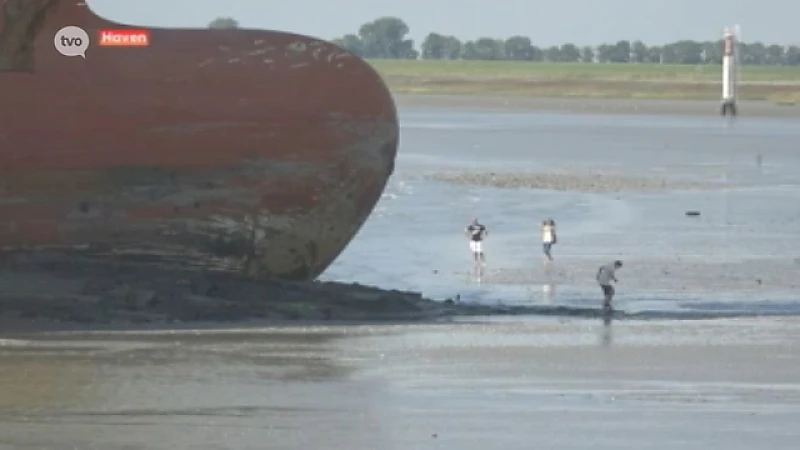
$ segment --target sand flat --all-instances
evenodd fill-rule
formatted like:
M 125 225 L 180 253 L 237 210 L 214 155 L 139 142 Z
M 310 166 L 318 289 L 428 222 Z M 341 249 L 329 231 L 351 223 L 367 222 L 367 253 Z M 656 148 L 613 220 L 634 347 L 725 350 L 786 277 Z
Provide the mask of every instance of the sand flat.
M 469 301 L 596 308 L 599 294 L 594 277 L 598 266 L 620 258 L 627 263 L 620 275 L 618 306 L 629 313 L 685 309 L 711 315 L 715 313 L 796 314 L 800 311 L 798 275 L 800 258 L 800 212 L 793 205 L 800 203 L 800 158 L 796 145 L 800 130 L 790 117 L 744 116 L 732 122 L 699 108 L 704 102 L 641 102 L 673 110 L 674 114 L 655 114 L 640 110 L 613 114 L 573 114 L 563 110 L 522 106 L 537 99 L 519 99 L 519 109 L 495 103 L 496 108 L 480 107 L 502 98 L 445 97 L 409 99 L 428 103 L 413 105 L 398 97 L 403 139 L 396 170 L 380 203 L 358 236 L 324 275 L 328 279 L 361 280 L 385 286 L 416 290 L 440 299 L 457 295 Z M 475 216 L 491 231 L 484 246 L 489 260 L 482 276 L 476 276 L 462 229 Z M 541 219 L 555 218 L 559 235 L 554 264 L 544 266 L 538 229 Z M 636 103 L 617 100 L 596 102 L 611 107 Z M 695 113 L 681 114 L 685 105 Z M 543 105 L 563 100 L 545 99 Z

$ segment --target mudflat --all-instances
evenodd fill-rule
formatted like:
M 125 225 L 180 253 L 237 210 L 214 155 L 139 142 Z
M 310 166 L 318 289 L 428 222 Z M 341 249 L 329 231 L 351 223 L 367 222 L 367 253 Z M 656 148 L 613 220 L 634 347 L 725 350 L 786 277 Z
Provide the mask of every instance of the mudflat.
M 343 447 L 355 449 L 413 448 L 418 449 L 528 449 L 535 445 L 553 449 L 617 449 L 621 447 L 663 449 L 794 449 L 800 434 L 800 368 L 795 357 L 800 351 L 800 324 L 796 319 L 753 319 L 694 321 L 618 321 L 605 325 L 600 321 L 575 319 L 510 319 L 434 325 L 365 325 L 135 332 L 53 333 L 11 336 L 0 343 L 0 448 L 117 448 L 292 449 Z
M 796 276 L 800 261 L 800 216 L 797 211 L 800 158 L 795 147 L 800 132 L 793 117 L 743 115 L 734 120 L 718 117 L 712 101 L 700 115 L 700 102 L 641 100 L 589 101 L 594 105 L 668 105 L 687 106 L 692 114 L 632 112 L 606 113 L 588 110 L 581 114 L 546 106 L 562 100 L 543 100 L 539 107 L 525 107 L 532 99 L 433 96 L 399 96 L 403 141 L 395 174 L 375 212 L 357 238 L 323 277 L 420 291 L 437 299 L 458 293 L 468 301 L 514 305 L 544 304 L 596 309 L 600 292 L 594 277 L 599 265 L 618 259 L 624 260 L 615 305 L 626 312 L 692 312 L 700 314 L 798 314 L 800 291 Z M 474 271 L 463 229 L 475 216 L 488 227 L 485 269 Z M 552 263 L 544 265 L 538 226 L 546 218 L 555 218 L 559 236 Z M 574 106 L 583 100 L 564 101 Z

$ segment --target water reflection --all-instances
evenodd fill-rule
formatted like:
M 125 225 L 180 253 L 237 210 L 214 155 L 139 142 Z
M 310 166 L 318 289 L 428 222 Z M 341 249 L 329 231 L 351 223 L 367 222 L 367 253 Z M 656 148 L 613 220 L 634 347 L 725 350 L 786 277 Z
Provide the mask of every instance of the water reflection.
M 610 347 L 613 339 L 612 330 L 613 311 L 609 310 L 604 310 L 602 314 L 603 325 L 601 330 L 600 342 L 602 347 Z
M 568 446 L 574 449 L 597 438 L 600 427 L 619 437 L 643 429 L 631 442 L 654 443 L 653 432 L 665 448 L 680 448 L 682 441 L 667 441 L 692 413 L 692 435 L 714 443 L 720 419 L 711 412 L 741 419 L 751 438 L 766 442 L 773 436 L 785 436 L 787 449 L 798 440 L 797 433 L 787 433 L 797 421 L 797 396 L 791 394 L 796 384 L 797 322 L 687 321 L 617 322 L 617 341 L 634 343 L 597 356 L 596 330 L 583 320 L 522 319 L 461 323 L 304 327 L 246 330 L 77 335 L 60 335 L 66 342 L 59 352 L 39 350 L 44 346 L 56 348 L 57 342 L 43 342 L 15 348 L 0 347 L 0 368 L 5 369 L 0 395 L 55 383 L 79 393 L 70 402 L 47 400 L 23 413 L 0 413 L 0 448 L 194 448 L 213 449 L 264 448 L 289 450 L 327 448 L 382 449 L 443 448 L 484 449 L 501 440 L 504 448 L 529 448 L 532 423 L 540 437 L 568 422 L 586 425 Z M 611 315 L 603 317 L 603 339 L 610 345 Z M 769 343 L 746 355 L 741 352 L 754 342 Z M 667 403 L 669 412 L 653 415 L 653 405 Z M 643 413 L 653 421 L 632 428 Z M 596 448 L 618 448 L 618 438 Z M 752 408 L 762 408 L 772 414 L 746 414 Z M 537 405 L 538 415 L 530 416 L 531 405 Z M 774 370 L 754 370 L 767 364 Z M 769 385 L 783 386 L 776 390 L 764 389 Z M 24 392 L 36 396 L 36 388 Z
M 548 305 L 553 304 L 554 299 L 555 295 L 555 285 L 547 283 L 541 285 L 542 293 L 542 302 Z
M 4 350 L 0 356 L 0 416 L 11 413 L 16 414 L 45 409 L 57 409 L 66 408 L 82 401 L 92 380 L 93 365 L 87 361 L 82 361 L 77 357 L 68 358 L 40 356 L 35 353 L 24 355 L 15 354 L 16 352 Z
M 471 272 L 469 272 L 471 281 L 480 286 L 482 283 L 485 271 L 485 269 L 483 265 L 479 263 L 475 263 L 472 268 Z
M 247 448 L 272 439 L 291 448 L 324 448 L 328 443 L 320 441 L 326 433 L 309 433 L 317 423 L 336 422 L 338 431 L 327 435 L 346 447 L 349 441 L 356 447 L 386 448 L 380 425 L 371 414 L 347 414 L 352 410 L 371 411 L 381 395 L 370 383 L 353 384 L 350 379 L 355 366 L 352 358 L 344 358 L 337 342 L 353 332 L 334 328 L 324 331 L 303 328 L 290 331 L 282 329 L 230 333 L 209 331 L 65 335 L 44 341 L 0 350 L 0 435 L 15 448 L 26 447 L 112 448 L 123 442 L 137 448 L 169 447 Z
M 552 304 L 555 296 L 555 284 L 553 280 L 555 275 L 553 266 L 551 261 L 545 259 L 544 266 L 544 276 L 546 281 L 541 285 L 542 297 L 542 302 L 545 304 Z

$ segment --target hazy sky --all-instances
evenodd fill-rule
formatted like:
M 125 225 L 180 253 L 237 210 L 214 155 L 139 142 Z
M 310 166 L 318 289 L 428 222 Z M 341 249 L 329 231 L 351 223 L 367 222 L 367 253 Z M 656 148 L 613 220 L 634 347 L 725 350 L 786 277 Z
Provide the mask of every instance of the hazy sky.
M 87 0 L 93 10 L 104 17 L 118 21 L 153 26 L 202 27 L 217 16 L 232 16 L 244 27 L 282 30 L 329 39 L 357 31 L 361 24 L 381 16 L 397 16 L 406 21 L 417 44 L 431 31 L 454 35 L 462 39 L 474 39 L 484 36 L 503 38 L 516 34 L 527 35 L 539 46 L 569 42 L 592 45 L 624 39 L 640 39 L 650 44 L 661 44 L 681 39 L 717 40 L 724 25 L 739 23 L 742 28 L 742 39 L 746 41 L 760 40 L 768 43 L 800 44 L 800 32 L 797 25 L 800 14 L 800 0 L 465 0 L 309 0 L 305 1 L 249 0 Z

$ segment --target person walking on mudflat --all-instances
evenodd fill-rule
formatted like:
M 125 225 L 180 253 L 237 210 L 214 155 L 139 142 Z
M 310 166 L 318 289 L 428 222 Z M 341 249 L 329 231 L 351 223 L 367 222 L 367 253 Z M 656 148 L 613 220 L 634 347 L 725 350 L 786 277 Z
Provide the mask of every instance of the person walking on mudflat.
M 473 254 L 474 259 L 476 263 L 478 262 L 485 263 L 485 258 L 482 247 L 482 241 L 487 237 L 488 232 L 485 226 L 479 223 L 478 219 L 476 217 L 472 223 L 467 226 L 465 231 L 470 243 L 470 249 Z
M 609 312 L 612 308 L 611 304 L 616 291 L 611 283 L 617 283 L 618 281 L 615 275 L 617 270 L 623 266 L 622 261 L 618 260 L 611 263 L 601 266 L 598 270 L 596 278 L 604 294 L 603 309 Z
M 551 252 L 553 245 L 557 243 L 556 229 L 554 220 L 550 218 L 542 222 L 541 229 L 543 251 L 545 258 L 545 262 L 553 260 Z

